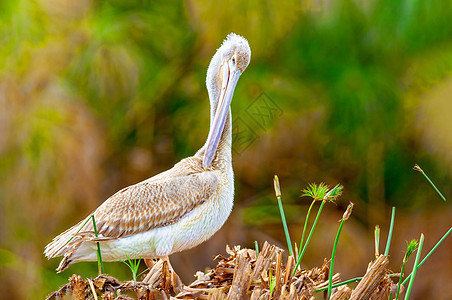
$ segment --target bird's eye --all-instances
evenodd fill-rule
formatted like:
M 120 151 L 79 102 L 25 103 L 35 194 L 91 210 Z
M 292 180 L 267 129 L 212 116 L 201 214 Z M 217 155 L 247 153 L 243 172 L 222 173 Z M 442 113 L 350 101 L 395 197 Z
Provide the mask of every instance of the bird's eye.
M 232 57 L 232 64 L 235 65 L 236 61 L 235 57 Z

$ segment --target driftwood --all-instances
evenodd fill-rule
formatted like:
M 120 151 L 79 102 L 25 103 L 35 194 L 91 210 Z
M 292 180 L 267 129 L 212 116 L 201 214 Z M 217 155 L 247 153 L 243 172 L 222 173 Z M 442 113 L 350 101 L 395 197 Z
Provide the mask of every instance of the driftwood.
M 50 295 L 46 299 L 64 299 L 66 294 L 72 299 L 203 299 L 219 300 L 228 299 L 312 299 L 316 290 L 328 286 L 329 262 L 325 259 L 322 266 L 308 270 L 299 268 L 293 276 L 295 261 L 293 255 L 283 260 L 283 249 L 265 242 L 259 254 L 251 249 L 242 249 L 236 246 L 232 250 L 227 246 L 226 251 L 229 257 L 219 255 L 215 257 L 218 262 L 216 267 L 206 273 L 196 272 L 196 280 L 187 286 L 183 285 L 179 278 L 168 266 L 167 262 L 162 260 L 155 264 L 142 282 L 138 281 L 129 281 L 121 282 L 111 276 L 101 275 L 93 279 L 82 280 L 80 276 L 74 275 L 70 278 L 68 283 Z M 354 290 L 344 285 L 334 289 L 331 299 L 339 300 L 358 299 L 369 299 L 373 300 L 388 299 L 389 291 L 395 286 L 389 277 L 387 269 L 388 257 L 382 255 L 370 264 L 364 277 Z M 333 283 L 337 283 L 341 280 L 339 274 L 335 274 L 332 279 Z

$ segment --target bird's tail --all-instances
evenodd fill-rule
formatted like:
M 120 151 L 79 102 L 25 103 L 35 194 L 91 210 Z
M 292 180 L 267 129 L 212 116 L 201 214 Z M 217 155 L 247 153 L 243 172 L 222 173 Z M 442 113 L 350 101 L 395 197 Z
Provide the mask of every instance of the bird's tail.
M 74 252 L 81 244 L 84 240 L 84 231 L 86 232 L 87 219 L 91 217 L 91 215 L 79 223 L 60 234 L 56 237 L 45 247 L 44 254 L 48 259 L 65 255 L 56 271 L 60 272 L 67 268 L 72 262 L 71 258 Z

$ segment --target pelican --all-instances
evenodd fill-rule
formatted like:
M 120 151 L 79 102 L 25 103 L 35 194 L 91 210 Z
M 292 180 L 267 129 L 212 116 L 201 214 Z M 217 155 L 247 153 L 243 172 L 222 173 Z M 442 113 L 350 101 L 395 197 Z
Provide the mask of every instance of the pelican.
M 230 105 L 238 79 L 247 67 L 251 57 L 251 50 L 246 39 L 234 33 L 230 33 L 212 58 L 207 71 L 206 84 L 210 101 L 210 130 L 205 145 L 192 156 L 181 160 L 170 169 L 143 181 L 120 190 L 110 197 L 86 218 L 56 237 L 45 248 L 44 254 L 48 259 L 63 256 L 57 270 L 58 274 L 74 263 L 82 261 L 97 261 L 97 241 L 100 245 L 102 258 L 105 261 L 127 260 L 126 258 L 142 258 L 148 261 L 154 258 L 166 258 L 173 253 L 192 248 L 207 240 L 222 227 L 230 214 L 233 206 L 234 188 L 231 149 L 231 118 Z M 93 222 L 88 221 L 93 215 L 99 235 L 94 234 Z

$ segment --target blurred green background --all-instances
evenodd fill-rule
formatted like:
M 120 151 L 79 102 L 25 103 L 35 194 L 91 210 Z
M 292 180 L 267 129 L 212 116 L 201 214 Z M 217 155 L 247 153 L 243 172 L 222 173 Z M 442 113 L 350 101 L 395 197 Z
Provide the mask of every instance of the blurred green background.
M 46 260 L 42 253 L 45 245 L 55 236 L 87 215 L 114 192 L 169 168 L 180 159 L 193 154 L 202 146 L 208 133 L 209 113 L 205 76 L 210 59 L 228 33 L 235 32 L 248 38 L 252 51 L 251 63 L 237 85 L 232 105 L 234 133 L 235 207 L 227 223 L 213 238 L 199 247 L 172 257 L 172 264 L 185 283 L 191 282 L 195 271 L 214 265 L 210 257 L 223 252 L 226 244 L 252 247 L 255 239 L 260 243 L 266 240 L 286 247 L 273 190 L 272 176 L 278 174 L 281 181 L 284 205 L 294 243 L 299 241 L 309 199 L 299 197 L 301 189 L 313 181 L 344 185 L 344 194 L 335 205 L 327 205 L 304 261 L 306 267 L 318 266 L 330 255 L 339 220 L 349 201 L 355 202 L 352 218 L 346 223 L 340 240 L 335 269 L 346 279 L 363 275 L 373 255 L 373 228 L 378 223 L 382 229 L 382 245 L 385 241 L 392 207 L 397 206 L 394 238 L 391 249 L 391 269 L 399 271 L 406 240 L 426 235 L 425 254 L 452 224 L 450 203 L 444 203 L 423 177 L 411 169 L 416 162 L 426 171 L 447 198 L 451 197 L 452 143 L 452 1 L 403 0 L 357 1 L 288 0 L 211 2 L 206 0 L 160 1 L 19 0 L 0 3 L 0 299 L 40 299 L 65 282 L 74 272 L 83 276 L 96 276 L 97 263 L 77 263 L 61 274 L 55 274 L 59 259 Z M 452 276 L 452 245 L 450 237 L 419 271 L 415 282 L 413 299 L 452 299 L 449 283 Z M 126 266 L 119 262 L 105 264 L 107 272 L 123 280 L 132 279 Z

